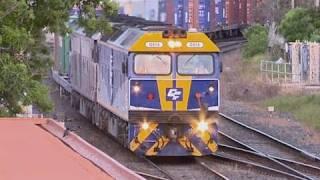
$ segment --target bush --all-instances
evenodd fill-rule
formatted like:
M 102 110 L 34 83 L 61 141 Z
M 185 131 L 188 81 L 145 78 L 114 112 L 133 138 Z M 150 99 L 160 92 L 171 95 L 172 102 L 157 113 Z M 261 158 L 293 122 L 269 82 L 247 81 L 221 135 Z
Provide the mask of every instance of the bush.
M 258 54 L 264 53 L 266 51 L 268 43 L 268 32 L 266 28 L 260 25 L 256 25 L 252 26 L 246 30 L 245 29 L 244 35 L 248 42 L 244 49 L 243 54 L 244 57 L 249 58 L 254 56 Z
M 320 30 L 319 29 L 315 31 L 314 31 L 312 35 L 311 36 L 310 41 L 313 42 L 320 42 Z
M 292 42 L 298 40 L 302 41 L 305 40 L 312 41 L 316 41 L 320 42 L 320 37 L 319 39 L 320 34 L 318 29 L 320 28 L 320 11 L 318 10 L 313 10 L 302 8 L 297 8 L 289 11 L 285 16 L 281 22 L 279 29 L 280 31 L 284 36 L 287 40 Z

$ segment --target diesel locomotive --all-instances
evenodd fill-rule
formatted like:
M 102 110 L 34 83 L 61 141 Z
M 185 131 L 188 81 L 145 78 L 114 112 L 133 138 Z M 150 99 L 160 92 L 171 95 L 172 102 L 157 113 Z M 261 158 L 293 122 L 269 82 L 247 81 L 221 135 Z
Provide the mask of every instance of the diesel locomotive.
M 63 51 L 68 54 L 68 67 L 62 81 L 58 73 L 54 71 L 54 77 L 59 84 L 64 86 L 71 95 L 71 103 L 81 114 L 89 119 L 99 128 L 112 136 L 125 146 L 135 153 L 146 156 L 199 156 L 211 154 L 217 151 L 218 124 L 217 119 L 220 102 L 220 77 L 222 66 L 219 57 L 219 49 L 203 32 L 189 31 L 167 26 L 146 26 L 144 27 L 130 27 L 115 31 L 111 36 L 93 37 L 88 37 L 79 31 L 72 33 L 68 39 L 61 43 L 69 43 Z

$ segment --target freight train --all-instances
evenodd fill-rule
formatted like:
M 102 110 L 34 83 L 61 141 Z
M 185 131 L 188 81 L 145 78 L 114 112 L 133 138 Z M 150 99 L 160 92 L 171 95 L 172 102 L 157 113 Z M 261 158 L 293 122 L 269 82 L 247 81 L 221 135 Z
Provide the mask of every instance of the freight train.
M 147 19 L 153 19 L 149 17 L 154 17 L 153 20 L 156 20 L 177 26 L 186 30 L 194 28 L 209 35 L 213 39 L 219 39 L 238 36 L 241 36 L 241 31 L 254 22 L 254 9 L 261 5 L 260 1 L 252 0 L 150 0 L 146 1 L 140 0 L 133 2 L 129 0 L 123 0 L 120 4 L 122 11 L 119 11 L 120 14 L 126 14 L 132 16 L 138 16 Z
M 133 26 L 117 28 L 110 36 L 101 36 L 95 35 L 91 37 L 85 36 L 80 29 L 64 37 L 56 38 L 56 60 L 59 64 L 53 71 L 53 78 L 60 86 L 62 90 L 71 96 L 71 103 L 80 113 L 103 131 L 109 134 L 126 147 L 137 154 L 145 156 L 199 156 L 211 154 L 217 151 L 217 115 L 220 103 L 220 77 L 222 66 L 219 57 L 219 49 L 203 32 L 189 32 L 175 27 L 164 25 L 143 25 Z
M 185 29 L 195 28 L 201 31 L 206 33 L 213 39 L 219 39 L 237 36 L 241 35 L 241 31 L 249 25 L 253 23 L 254 19 L 253 15 L 254 13 L 254 9 L 257 5 L 254 0 L 159 0 L 159 20 L 167 23 L 172 24 Z

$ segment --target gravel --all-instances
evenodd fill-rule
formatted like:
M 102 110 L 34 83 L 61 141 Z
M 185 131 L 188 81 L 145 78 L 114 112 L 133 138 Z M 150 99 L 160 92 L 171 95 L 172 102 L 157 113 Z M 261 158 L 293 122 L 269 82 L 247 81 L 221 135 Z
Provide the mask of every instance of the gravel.
M 295 146 L 299 148 L 314 154 L 320 157 L 320 132 L 308 127 L 305 125 L 295 120 L 292 115 L 288 113 L 284 113 L 276 112 L 271 113 L 255 104 L 223 100 L 222 105 L 222 113 L 223 113 L 237 120 L 271 135 L 277 138 Z

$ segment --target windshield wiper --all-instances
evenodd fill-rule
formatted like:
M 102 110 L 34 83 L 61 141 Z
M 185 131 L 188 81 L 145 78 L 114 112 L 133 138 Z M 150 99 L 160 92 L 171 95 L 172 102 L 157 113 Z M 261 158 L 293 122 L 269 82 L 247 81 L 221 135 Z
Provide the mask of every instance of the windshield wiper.
M 189 58 L 188 58 L 184 64 L 185 65 L 190 62 L 193 58 L 193 57 L 197 55 L 195 54 L 194 54 Z
M 164 64 L 168 64 L 158 55 L 152 55 L 154 56 L 158 59 Z

